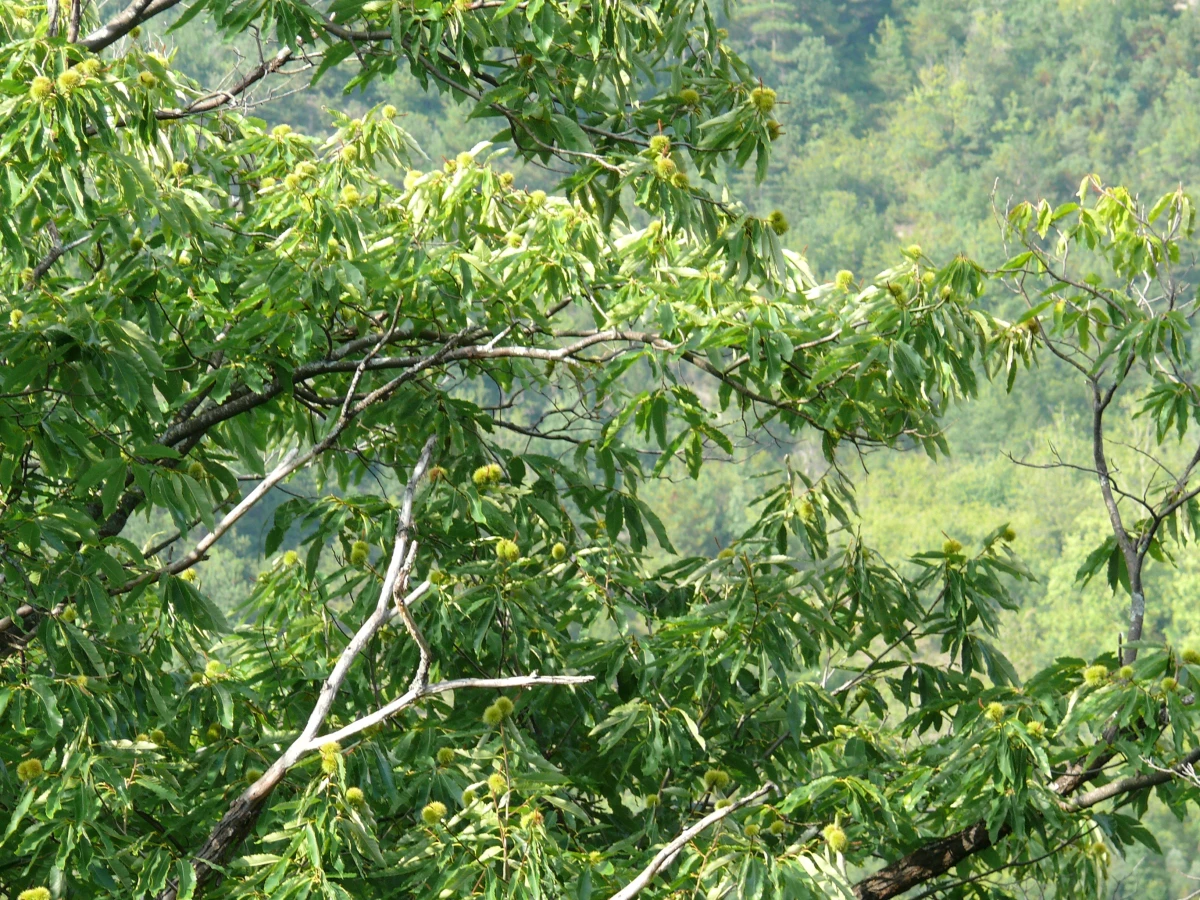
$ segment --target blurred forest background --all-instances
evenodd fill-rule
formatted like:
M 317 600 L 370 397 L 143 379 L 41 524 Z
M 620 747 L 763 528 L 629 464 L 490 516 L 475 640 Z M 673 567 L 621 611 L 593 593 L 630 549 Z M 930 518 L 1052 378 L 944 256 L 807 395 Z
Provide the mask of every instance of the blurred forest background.
M 755 185 L 752 173 L 730 175 L 734 193 L 760 215 L 779 207 L 792 225 L 786 239 L 824 280 L 847 268 L 858 277 L 893 265 L 902 248 L 916 242 L 940 265 L 960 251 L 988 266 L 1005 259 L 997 217 L 1009 202 L 1046 197 L 1054 204 L 1071 198 L 1087 172 L 1151 198 L 1178 185 L 1200 190 L 1200 12 L 1193 1 L 1131 0 L 770 0 L 733 6 L 725 22 L 732 40 L 779 96 L 782 130 L 767 180 Z M 1086 464 L 1090 454 L 1088 409 L 1081 385 L 1046 358 L 1007 394 L 1002 383 L 984 387 L 978 400 L 953 410 L 949 423 L 951 458 L 930 462 L 918 447 L 841 460 L 856 482 L 863 539 L 895 562 L 953 536 L 968 546 L 1007 521 L 1019 533 L 1015 546 L 1040 580 L 1019 587 L 1023 609 L 1009 620 L 1004 649 L 1023 672 L 1065 654 L 1086 658 L 1115 649 L 1127 605 L 1100 577 L 1080 588 L 1074 574 L 1108 531 L 1098 492 L 1088 474 L 1020 465 L 1062 459 Z M 430 160 L 413 163 L 425 168 L 491 137 L 499 126 L 446 99 L 405 72 L 360 92 L 335 68 L 314 89 L 292 94 L 285 81 L 260 96 L 252 114 L 315 134 L 330 130 L 329 108 L 353 115 L 378 103 L 393 103 Z M 817 447 L 761 432 L 727 465 L 706 466 L 696 484 L 681 465 L 674 481 L 647 491 L 681 553 L 713 555 L 734 540 L 752 517 L 761 474 L 780 468 L 787 453 L 793 465 L 818 475 L 824 465 Z M 1156 815 L 1165 857 L 1117 861 L 1111 897 L 1177 900 L 1200 890 L 1200 823 L 1176 823 L 1164 811 Z M 1200 645 L 1200 559 L 1193 550 L 1175 568 L 1149 572 L 1147 636 L 1185 646 Z M 228 82 L 258 60 L 258 47 L 221 42 L 200 17 L 171 33 L 149 32 L 139 39 L 175 52 L 174 64 L 209 88 Z M 229 607 L 244 595 L 255 576 L 247 550 L 262 541 L 272 522 L 268 506 L 199 570 L 207 592 Z M 1145 462 L 1139 453 L 1138 419 L 1113 456 L 1130 479 Z M 558 175 L 528 165 L 516 173 L 524 183 L 552 189 Z M 1000 316 L 1017 311 L 1016 302 L 995 285 L 986 300 Z M 306 85 L 312 70 L 295 76 L 291 89 Z

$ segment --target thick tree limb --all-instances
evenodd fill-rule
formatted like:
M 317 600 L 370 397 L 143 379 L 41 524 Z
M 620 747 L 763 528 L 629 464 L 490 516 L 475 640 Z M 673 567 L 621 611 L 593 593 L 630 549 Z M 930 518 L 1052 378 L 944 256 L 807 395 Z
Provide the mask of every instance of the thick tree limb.
M 1057 855 L 1065 848 L 1078 841 L 1089 832 L 1084 829 L 1041 855 L 1028 859 L 1017 860 L 988 870 L 983 871 L 957 881 L 935 885 L 917 895 L 911 900 L 923 900 L 934 895 L 957 887 L 975 883 L 996 874 L 1012 869 L 1031 866 Z
M 857 900 L 889 900 L 944 874 L 970 856 L 986 849 L 1009 835 L 1011 830 L 1007 825 L 1003 826 L 994 841 L 990 838 L 986 824 L 981 820 L 949 836 L 931 841 L 855 884 L 854 891 Z M 1200 761 L 1200 749 L 1191 752 L 1173 767 L 1118 780 L 1081 794 L 1073 800 L 1061 802 L 1065 810 L 1078 811 L 1092 807 L 1108 799 L 1156 786 L 1184 774 L 1186 767 Z M 1083 784 L 1099 775 L 1113 754 L 1108 751 L 1087 765 L 1077 766 L 1054 782 L 1050 789 L 1064 798 L 1073 793 Z
M 70 10 L 68 22 L 67 39 L 71 44 L 78 40 L 82 14 L 82 0 L 70 0 Z
M 1083 793 L 1065 805 L 1071 811 L 1089 808 L 1103 801 L 1120 795 L 1134 792 L 1163 784 L 1175 778 L 1185 776 L 1187 768 L 1200 761 L 1200 748 L 1192 751 L 1175 765 L 1166 769 L 1159 769 L 1145 774 L 1126 777 Z
M 951 835 L 928 843 L 881 870 L 861 880 L 852 887 L 857 900 L 888 900 L 943 874 L 968 857 L 991 846 L 992 842 L 985 822 L 981 820 Z M 1005 825 L 997 837 L 999 839 L 1007 835 L 1011 829 Z
M 81 45 L 94 52 L 99 52 L 126 35 L 135 27 L 178 4 L 181 0 L 133 0 L 124 10 L 108 22 L 79 41 Z

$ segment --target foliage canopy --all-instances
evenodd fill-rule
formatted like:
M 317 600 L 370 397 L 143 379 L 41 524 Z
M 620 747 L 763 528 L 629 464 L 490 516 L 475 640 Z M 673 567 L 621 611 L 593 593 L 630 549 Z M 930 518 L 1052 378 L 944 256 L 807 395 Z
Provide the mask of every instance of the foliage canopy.
M 980 375 L 1013 379 L 1043 351 L 1071 357 L 1095 391 L 1142 390 L 1161 444 L 1196 415 L 1187 336 L 1192 310 L 1169 267 L 1192 228 L 1189 200 L 1175 192 L 1147 212 L 1130 195 L 1089 182 L 1073 209 L 1018 207 L 1009 221 L 1027 248 L 999 272 L 1029 298 L 1029 313 L 1006 323 L 979 307 L 986 272 L 961 256 L 939 267 L 915 246 L 875 279 L 821 282 L 780 241 L 787 219 L 749 215 L 723 185 L 724 168 L 768 164 L 776 96 L 733 53 L 707 4 L 587 5 L 543 3 L 191 5 L 231 34 L 257 28 L 280 42 L 239 92 L 305 53 L 327 66 L 356 57 L 365 81 L 404 66 L 503 122 L 502 135 L 524 158 L 566 168 L 558 196 L 518 187 L 491 142 L 430 166 L 387 106 L 355 119 L 338 115 L 323 141 L 227 109 L 238 92 L 203 92 L 135 39 L 134 30 L 173 4 L 137 1 L 103 24 L 80 8 L 3 7 L 1 275 L 8 326 L 0 337 L 0 520 L 3 773 L 0 891 L 145 897 L 613 896 L 655 895 L 895 897 L 919 885 L 1010 895 L 991 875 L 1011 868 L 1071 896 L 1097 890 L 1111 850 L 1154 839 L 1139 822 L 1150 787 L 1181 813 L 1195 797 L 1192 694 L 1200 658 L 1131 639 L 1121 659 L 1063 659 L 1022 683 L 994 640 L 1014 581 L 1029 577 L 1003 524 L 970 550 L 952 538 L 901 567 L 862 544 L 844 464 L 858 450 L 904 444 L 944 453 L 941 418 L 950 402 L 973 396 Z M 767 426 L 821 436 L 823 473 L 788 466 L 763 488 L 756 524 L 714 558 L 680 557 L 641 488 L 650 480 L 690 473 Z M 1193 534 L 1195 455 L 1140 521 L 1126 523 L 1100 461 L 1097 479 L 1117 510 L 1104 563 L 1140 607 L 1139 565 Z M 282 491 L 257 577 L 235 609 L 220 609 L 203 589 L 207 552 Z M 1100 274 L 1063 269 L 1073 245 Z M 131 537 L 142 517 L 158 533 L 142 544 Z

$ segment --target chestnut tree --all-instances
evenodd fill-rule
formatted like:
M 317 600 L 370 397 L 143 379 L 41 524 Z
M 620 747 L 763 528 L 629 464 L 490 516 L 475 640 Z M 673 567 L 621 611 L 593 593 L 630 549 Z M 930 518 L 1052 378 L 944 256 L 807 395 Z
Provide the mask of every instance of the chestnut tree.
M 725 172 L 751 163 L 766 174 L 778 97 L 737 58 L 710 3 L 584 4 L 553 1 L 193 3 L 177 19 L 260 36 L 264 55 L 221 90 L 192 84 L 135 36 L 176 0 L 135 0 L 119 13 L 75 1 L 0 6 L 0 305 L 0 861 L 0 897 L 68 897 L 764 897 L 1010 896 L 1027 879 L 1081 897 L 1102 884 L 1111 852 L 1155 840 L 1141 823 L 1151 789 L 1181 813 L 1195 797 L 1194 656 L 1144 640 L 1137 571 L 1195 533 L 1195 455 L 1135 495 L 1094 462 L 1115 531 L 1095 560 L 1131 591 L 1135 620 L 1121 659 L 1064 659 L 1022 682 L 996 643 L 1014 579 L 1027 578 L 1003 523 L 978 547 L 950 539 L 906 561 L 886 561 L 859 539 L 847 462 L 869 447 L 917 446 L 943 454 L 942 415 L 987 376 L 1010 377 L 1048 351 L 1075 365 L 1106 411 L 1115 391 L 1140 392 L 1161 446 L 1197 416 L 1188 333 L 1195 303 L 1172 268 L 1191 229 L 1191 205 L 1175 193 L 1147 212 L 1127 193 L 1091 191 L 1071 210 L 1018 207 L 1012 225 L 1028 247 L 999 274 L 1030 298 L 1024 319 L 1001 322 L 978 303 L 989 274 L 962 257 L 938 266 L 914 246 L 877 278 L 820 283 L 782 242 L 782 215 L 752 216 L 722 185 Z M 342 64 L 357 65 L 352 85 L 404 69 L 498 124 L 499 135 L 440 164 L 427 161 L 388 105 L 314 138 L 253 118 L 246 98 L 294 69 Z M 681 557 L 641 488 L 653 479 L 690 474 L 768 429 L 820 444 L 824 473 L 786 465 L 763 489 L 754 526 L 713 558 Z M 276 504 L 254 582 L 225 608 L 205 593 L 206 560 L 267 502 Z M 561 177 L 553 194 L 519 187 L 499 146 Z M 1073 246 L 1098 274 L 1064 268 Z

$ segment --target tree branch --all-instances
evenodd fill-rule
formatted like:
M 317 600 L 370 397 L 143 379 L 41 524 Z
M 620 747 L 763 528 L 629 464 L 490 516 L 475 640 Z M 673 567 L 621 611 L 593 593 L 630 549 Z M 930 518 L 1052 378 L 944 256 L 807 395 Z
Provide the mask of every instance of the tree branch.
M 89 233 L 65 245 L 56 238 L 50 252 L 33 268 L 32 282 L 38 282 L 62 256 L 84 244 L 94 236 Z
M 1130 619 L 1128 639 L 1121 663 L 1130 665 L 1136 658 L 1138 649 L 1130 644 L 1141 639 L 1145 612 L 1145 602 L 1141 574 L 1141 559 L 1134 544 L 1124 526 L 1113 490 L 1104 445 L 1103 416 L 1120 383 L 1119 378 L 1103 396 L 1096 380 L 1091 381 L 1093 404 L 1092 439 L 1094 460 L 1102 496 L 1110 521 L 1113 534 L 1125 560 L 1131 594 Z
M 361 360 L 325 359 L 298 367 L 294 374 L 295 381 L 307 380 L 323 374 L 350 371 L 355 373 L 343 404 L 343 413 L 326 436 L 302 455 L 293 450 L 248 496 L 236 506 L 190 552 L 169 565 L 141 575 L 111 590 L 115 593 L 125 593 L 169 575 L 179 574 L 203 559 L 205 553 L 235 525 L 273 487 L 335 445 L 338 438 L 362 411 L 389 398 L 394 392 L 426 370 L 457 361 L 514 358 L 560 361 L 577 356 L 581 351 L 600 343 L 622 339 L 616 331 L 597 332 L 560 347 L 494 346 L 483 345 L 457 346 L 464 336 L 480 337 L 478 329 L 449 336 L 438 350 L 423 356 L 399 359 L 377 358 L 377 351 L 400 332 L 391 327 L 368 340 L 375 347 Z M 158 440 L 162 445 L 191 450 L 213 426 L 261 406 L 284 392 L 284 383 L 278 379 L 258 393 L 244 387 L 225 402 L 169 427 Z M 144 499 L 140 488 L 130 488 L 120 499 L 114 512 L 98 531 L 101 538 L 117 535 Z M 401 367 L 401 374 L 359 398 L 353 392 L 365 371 Z M 33 606 L 24 606 L 0 620 L 0 635 L 12 629 L 20 618 L 23 630 L 30 633 L 37 624 L 23 621 L 39 614 Z M 11 651 L 8 644 L 0 642 L 0 657 Z M 65 607 L 65 600 L 56 611 Z
M 981 820 L 949 836 L 931 841 L 855 884 L 853 890 L 857 900 L 890 900 L 945 873 L 970 856 L 988 848 L 1009 835 L 1011 830 L 1008 825 L 1002 826 L 994 841 L 990 838 L 986 822 Z M 1105 800 L 1153 787 L 1186 774 L 1187 768 L 1200 760 L 1200 748 L 1188 754 L 1173 767 L 1118 780 L 1084 793 L 1070 801 L 1064 800 L 1061 804 L 1066 811 L 1079 811 L 1090 808 Z M 1066 798 L 1088 781 L 1099 776 L 1114 754 L 1107 750 L 1091 762 L 1075 766 L 1052 784 L 1051 791 Z
M 302 455 L 293 450 L 276 467 L 251 493 L 222 519 L 211 532 L 199 541 L 194 549 L 173 563 L 156 571 L 145 573 L 115 590 L 114 593 L 124 593 L 143 585 L 159 580 L 163 575 L 180 573 L 199 562 L 207 551 L 247 512 L 261 500 L 270 489 L 335 445 L 338 439 L 361 412 L 391 396 L 400 386 L 420 371 L 442 360 L 453 348 L 454 338 L 440 350 L 423 359 L 400 375 L 356 402 L 352 402 L 359 381 L 367 365 L 374 355 L 374 350 L 359 363 L 353 377 L 339 418 L 327 435 Z M 376 350 L 381 344 L 386 332 L 380 337 Z
M 79 44 L 94 52 L 98 52 L 106 48 L 130 32 L 133 28 L 178 4 L 181 0 L 133 0 L 124 10 L 108 22 L 82 39 Z
M 576 685 L 588 683 L 594 680 L 594 676 L 544 675 L 534 673 L 530 675 L 492 678 L 467 678 L 433 682 L 419 688 L 413 686 L 404 694 L 379 709 L 335 731 L 313 738 L 306 747 L 308 751 L 314 750 L 331 741 L 340 742 L 382 722 L 423 699 L 437 694 L 464 689 L 482 689 L 497 690 L 530 688 L 545 685 Z
M 1083 830 L 1044 853 L 1031 859 L 1014 861 L 947 884 L 936 885 L 917 895 L 911 900 L 923 900 L 936 894 L 957 887 L 975 883 L 983 879 L 1010 869 L 1032 866 L 1056 855 L 1088 833 L 1087 830 Z
M 550 336 L 558 339 L 575 338 L 572 342 L 561 346 L 493 345 L 492 341 L 461 346 L 459 342 L 468 336 L 477 340 L 488 335 L 477 328 L 451 335 L 439 349 L 426 355 L 394 358 L 377 356 L 380 349 L 400 333 L 391 326 L 378 334 L 352 342 L 356 347 L 371 346 L 371 351 L 360 361 L 347 360 L 339 354 L 297 367 L 293 373 L 293 384 L 334 372 L 354 372 L 351 388 L 345 395 L 342 414 L 325 437 L 302 455 L 293 451 L 241 502 L 222 518 L 221 522 L 188 553 L 166 567 L 143 574 L 113 589 L 113 593 L 125 593 L 169 575 L 179 574 L 202 560 L 206 552 L 232 528 L 270 489 L 335 445 L 338 438 L 362 411 L 392 396 L 401 386 L 431 368 L 457 362 L 504 359 L 530 359 L 550 362 L 578 358 L 589 347 L 609 343 L 641 343 L 663 350 L 679 349 L 656 334 L 612 329 L 582 332 L 562 331 Z M 213 426 L 261 406 L 284 392 L 284 382 L 278 378 L 261 391 L 235 390 L 227 401 L 168 427 L 159 439 L 159 444 L 191 450 Z M 797 416 L 820 430 L 824 428 L 798 407 L 778 402 L 755 391 L 695 353 L 684 351 L 681 358 L 724 382 L 749 399 Z M 101 538 L 117 535 L 144 499 L 139 488 L 130 488 L 120 499 L 114 512 L 98 531 Z M 396 368 L 402 370 L 397 376 L 359 399 L 353 392 L 364 372 Z M 17 617 L 0 619 L 0 634 L 12 628 Z M 37 610 L 29 609 L 21 617 L 37 616 Z
M 431 660 L 429 650 L 407 607 L 430 588 L 428 580 L 404 596 L 418 546 L 411 539 L 415 490 L 428 469 L 436 438 L 429 438 L 405 489 L 392 556 L 375 608 L 344 648 L 327 679 L 302 732 L 266 772 L 235 800 L 193 859 L 198 895 L 209 883 L 218 879 L 221 865 L 228 860 L 248 835 L 283 776 L 305 756 L 324 745 L 350 737 L 434 694 L 468 688 L 526 688 L 545 684 L 574 685 L 592 681 L 590 676 L 546 676 L 532 675 L 490 679 L 459 679 L 428 684 L 427 674 Z M 422 654 L 412 686 L 406 693 L 380 709 L 326 735 L 317 735 L 354 661 L 383 626 L 395 615 L 403 616 Z M 176 900 L 178 885 L 171 882 L 158 896 L 158 900 Z
M 68 42 L 74 43 L 78 40 L 82 14 L 82 0 L 70 0 L 70 10 L 68 22 L 67 38 Z
M 411 540 L 414 501 L 417 486 L 427 471 L 436 439 L 431 436 L 426 442 L 405 489 L 393 550 L 385 578 L 375 608 L 343 650 L 323 685 L 303 731 L 269 769 L 236 800 L 217 825 L 193 860 L 198 890 L 216 877 L 217 867 L 229 857 L 250 831 L 274 789 L 286 773 L 311 749 L 312 739 L 320 729 L 354 661 L 392 614 L 390 606 L 395 592 L 404 590 L 415 559 L 415 544 Z M 177 884 L 169 884 L 159 895 L 159 900 L 176 900 Z
M 685 830 L 663 847 L 637 877 L 625 887 L 612 896 L 609 900 L 631 900 L 646 887 L 660 870 L 671 864 L 680 851 L 693 839 L 709 827 L 741 809 L 754 803 L 777 789 L 772 782 L 768 782 L 757 790 L 747 796 L 709 814 Z
M 1177 777 L 1186 776 L 1188 768 L 1200 760 L 1200 748 L 1189 753 L 1176 765 L 1166 769 L 1158 769 L 1149 773 L 1126 777 L 1083 793 L 1073 800 L 1063 805 L 1072 812 L 1092 807 L 1103 801 L 1120 795 L 1145 789 L 1165 783 Z
M 212 111 L 232 103 L 249 88 L 267 76 L 277 71 L 294 56 L 292 49 L 284 47 L 272 59 L 262 61 L 241 79 L 238 83 L 227 90 L 213 92 L 192 102 L 184 108 L 156 110 L 154 115 L 159 121 L 175 120 Z

